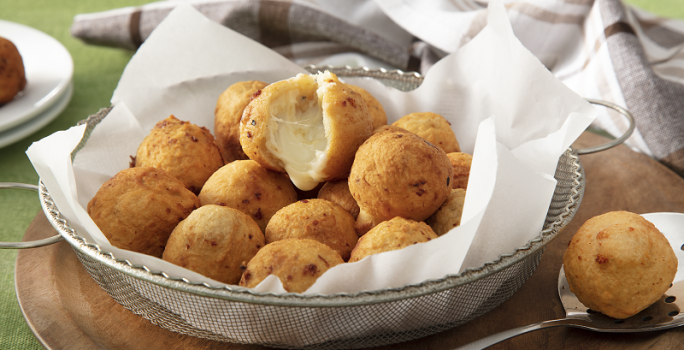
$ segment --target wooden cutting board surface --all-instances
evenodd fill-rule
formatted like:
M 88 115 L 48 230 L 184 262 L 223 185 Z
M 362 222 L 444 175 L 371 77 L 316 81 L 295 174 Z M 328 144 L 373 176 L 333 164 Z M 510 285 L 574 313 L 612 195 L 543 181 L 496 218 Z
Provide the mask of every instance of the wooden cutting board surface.
M 450 349 L 489 335 L 512 328 L 565 316 L 557 292 L 557 279 L 564 250 L 572 236 L 583 222 L 596 215 L 615 210 L 626 210 L 641 214 L 653 212 L 684 212 L 684 180 L 659 163 L 624 146 L 619 147 L 596 154 L 580 156 L 586 175 L 586 187 L 584 199 L 575 218 L 559 237 L 549 244 L 536 271 L 515 295 L 494 310 L 464 325 L 427 337 L 404 343 L 386 346 L 378 349 Z M 134 350 L 211 349 L 266 349 L 265 347 L 217 342 L 181 335 L 161 328 L 123 308 L 101 289 L 85 270 L 67 242 L 18 252 L 15 275 L 17 296 L 28 324 L 42 344 L 48 349 L 119 349 Z M 556 328 L 528 333 L 496 345 L 489 349 L 677 349 L 684 345 L 684 328 L 649 333 L 631 334 L 607 334 L 568 328 Z M 25 234 L 24 241 L 48 237 L 57 234 L 41 211 L 35 218 Z M 607 141 L 602 137 L 585 132 L 573 146 L 579 148 L 597 145 Z

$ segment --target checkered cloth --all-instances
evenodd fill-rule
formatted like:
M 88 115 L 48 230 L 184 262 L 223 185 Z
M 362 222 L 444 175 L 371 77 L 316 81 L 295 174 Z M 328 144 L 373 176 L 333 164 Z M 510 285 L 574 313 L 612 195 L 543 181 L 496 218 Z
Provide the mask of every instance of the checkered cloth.
M 425 72 L 438 60 L 466 44 L 486 25 L 486 3 L 469 0 L 462 0 L 422 2 L 418 0 L 290 0 L 168 0 L 142 6 L 76 16 L 71 29 L 72 35 L 88 43 L 134 49 L 141 45 L 160 21 L 181 1 L 189 3 L 209 18 L 269 47 L 299 64 L 359 65 Z M 626 107 L 635 116 L 637 129 L 627 142 L 631 147 L 657 159 L 684 177 L 684 21 L 661 18 L 624 4 L 618 0 L 523 0 L 519 1 L 504 1 L 516 36 L 558 78 L 583 97 L 604 100 Z M 618 137 L 627 129 L 627 122 L 622 116 L 607 110 L 592 125 Z

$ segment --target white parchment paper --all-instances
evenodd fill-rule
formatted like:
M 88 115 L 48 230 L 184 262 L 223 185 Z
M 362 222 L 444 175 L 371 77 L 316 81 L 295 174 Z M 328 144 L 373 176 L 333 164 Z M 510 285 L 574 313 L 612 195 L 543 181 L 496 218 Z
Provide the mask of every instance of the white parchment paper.
M 306 293 L 354 292 L 400 286 L 457 273 L 467 267 L 475 267 L 524 245 L 539 234 L 556 184 L 553 175 L 559 157 L 595 118 L 594 108 L 558 81 L 514 36 L 501 1 L 492 1 L 489 7 L 488 25 L 469 43 L 433 66 L 418 89 L 408 93 L 398 91 L 368 79 L 347 79 L 371 92 L 384 106 L 390 123 L 411 112 L 430 111 L 441 114 L 450 122 L 464 152 L 474 154 L 461 226 L 436 240 L 391 252 L 375 255 L 356 263 L 338 265 L 322 276 Z M 129 62 L 112 97 L 113 110 L 95 129 L 72 163 L 70 154 L 83 136 L 84 126 L 78 126 L 52 135 L 31 145 L 27 153 L 58 207 L 77 233 L 120 258 L 175 276 L 216 285 L 220 283 L 156 258 L 116 248 L 110 245 L 85 210 L 87 203 L 107 179 L 128 166 L 129 156 L 134 155 L 139 144 L 155 123 L 171 115 L 213 129 L 214 109 L 219 94 L 234 82 L 258 79 L 269 83 L 289 78 L 305 70 L 265 47 L 207 19 L 189 5 L 179 5 L 155 30 Z M 277 277 L 271 276 L 255 288 L 259 291 L 284 292 Z

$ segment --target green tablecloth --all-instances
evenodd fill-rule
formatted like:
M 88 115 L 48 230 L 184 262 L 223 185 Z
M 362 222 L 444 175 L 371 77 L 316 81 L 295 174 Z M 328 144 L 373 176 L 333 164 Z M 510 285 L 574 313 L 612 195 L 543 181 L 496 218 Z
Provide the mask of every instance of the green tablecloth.
M 107 106 L 121 74 L 132 53 L 121 50 L 86 45 L 71 37 L 69 30 L 73 18 L 76 14 L 102 11 L 114 8 L 144 4 L 150 1 L 140 0 L 5 0 L 0 2 L 0 19 L 24 24 L 42 31 L 60 41 L 72 55 L 74 63 L 74 90 L 73 97 L 68 106 L 55 120 L 41 130 L 18 142 L 0 149 L 0 182 L 18 182 L 32 184 L 38 184 L 38 177 L 25 153 L 30 144 L 57 131 L 67 129 L 102 107 Z M 14 289 L 14 268 L 17 252 L 13 250 L 0 250 L 0 349 L 43 349 L 40 344 L 33 335 L 24 320 L 18 305 Z M 0 194 L 0 241 L 20 241 L 30 222 L 40 210 L 40 204 L 36 193 L 17 190 L 3 190 Z
M 123 50 L 88 46 L 70 36 L 69 29 L 73 18 L 76 14 L 102 11 L 115 8 L 138 5 L 148 2 L 144 0 L 28 0 L 16 1 L 6 0 L 0 2 L 0 19 L 25 24 L 53 36 L 67 48 L 74 60 L 74 91 L 73 98 L 64 112 L 47 126 L 21 141 L 0 150 L 0 182 L 16 182 L 37 184 L 38 177 L 24 152 L 34 142 L 57 131 L 66 129 L 108 104 L 120 76 L 132 53 Z M 16 250 L 0 250 L 0 349 L 41 349 L 40 345 L 27 326 L 19 308 L 14 290 L 14 266 L 16 258 Z M 41 208 L 36 193 L 14 190 L 5 190 L 0 193 L 0 241 L 20 241 L 28 225 Z M 681 0 L 630 0 L 626 2 L 663 16 L 684 18 L 684 6 Z

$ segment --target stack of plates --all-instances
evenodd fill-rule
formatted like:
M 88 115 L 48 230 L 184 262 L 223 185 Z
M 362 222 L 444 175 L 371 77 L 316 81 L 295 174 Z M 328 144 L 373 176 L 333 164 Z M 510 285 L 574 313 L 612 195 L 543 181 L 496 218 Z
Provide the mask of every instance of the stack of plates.
M 27 83 L 25 89 L 12 101 L 0 107 L 0 148 L 20 140 L 45 126 L 59 115 L 69 103 L 72 93 L 73 62 L 69 53 L 63 45 L 49 35 L 27 26 L 6 21 L 0 20 L 0 36 L 12 41 L 17 48 L 22 57 L 25 68 Z

